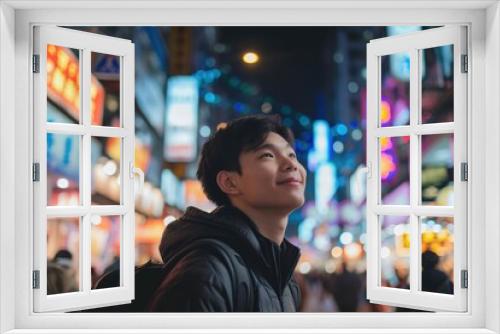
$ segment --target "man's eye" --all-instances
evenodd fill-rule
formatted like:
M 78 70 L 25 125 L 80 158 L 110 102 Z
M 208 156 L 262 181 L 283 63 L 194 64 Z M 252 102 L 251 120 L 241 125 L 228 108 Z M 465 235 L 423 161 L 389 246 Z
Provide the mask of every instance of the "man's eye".
M 292 152 L 292 153 L 289 154 L 289 156 L 295 159 L 297 158 L 296 154 Z
M 271 157 L 272 159 L 273 155 L 272 154 L 267 152 L 268 153 L 265 153 L 260 156 L 261 158 L 266 157 Z

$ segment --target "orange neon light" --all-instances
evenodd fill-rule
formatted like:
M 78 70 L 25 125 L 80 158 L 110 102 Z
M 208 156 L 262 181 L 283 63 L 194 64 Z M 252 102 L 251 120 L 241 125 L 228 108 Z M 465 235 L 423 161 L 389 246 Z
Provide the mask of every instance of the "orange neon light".
M 387 179 L 391 173 L 395 171 L 396 169 L 396 164 L 395 164 L 393 159 L 389 154 L 383 153 L 381 155 L 381 165 L 380 163 L 381 171 L 381 175 L 382 179 Z
M 151 150 L 149 146 L 141 142 L 140 139 L 136 139 L 135 154 L 135 165 L 140 168 L 144 171 L 148 170 L 151 159 Z
M 386 151 L 392 148 L 393 147 L 391 138 L 389 137 L 381 137 L 380 139 L 380 143 L 381 151 Z
M 203 188 L 201 182 L 197 180 L 186 180 L 185 183 L 185 194 L 186 200 L 187 202 L 202 203 L 208 201 L 208 200 L 203 190 Z
M 390 104 L 386 101 L 381 101 L 380 116 L 381 123 L 384 124 L 390 121 L 391 119 L 391 109 Z
M 76 119 L 80 119 L 80 84 L 79 61 L 72 51 L 63 47 L 52 45 L 47 45 L 47 59 L 46 63 L 47 79 L 47 94 L 50 99 L 65 110 Z M 99 81 L 93 76 L 91 76 L 91 119 L 93 125 L 101 125 L 103 114 L 105 92 L 103 87 Z
M 136 166 L 140 168 L 144 171 L 148 170 L 151 159 L 151 150 L 149 146 L 144 144 L 138 138 L 135 147 L 135 158 L 134 162 Z M 120 161 L 121 145 L 121 138 L 112 137 L 107 139 L 106 144 L 106 151 L 109 156 L 114 160 L 118 162 Z

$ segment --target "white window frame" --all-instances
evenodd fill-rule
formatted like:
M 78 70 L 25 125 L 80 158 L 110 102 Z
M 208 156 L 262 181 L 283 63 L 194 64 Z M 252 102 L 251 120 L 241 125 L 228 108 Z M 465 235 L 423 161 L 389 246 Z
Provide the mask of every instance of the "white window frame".
M 368 1 L 364 0 L 334 1 L 285 2 L 274 0 L 255 2 L 243 0 L 234 2 L 185 0 L 181 2 L 133 1 L 25 1 L 7 0 L 0 3 L 0 163 L 0 333 L 45 333 L 49 332 L 80 333 L 116 333 L 121 328 L 129 328 L 128 333 L 162 332 L 207 333 L 268 333 L 274 330 L 283 333 L 500 333 L 499 227 L 500 215 L 500 151 L 499 117 L 500 101 L 500 9 L 497 1 Z M 308 314 L 55 314 L 32 314 L 31 265 L 30 249 L 34 243 L 31 237 L 32 215 L 30 197 L 32 192 L 31 169 L 32 104 L 31 99 L 31 27 L 36 24 L 73 25 L 350 25 L 383 25 L 416 24 L 420 25 L 465 24 L 470 26 L 471 88 L 468 117 L 470 186 L 468 246 L 470 263 L 468 313 L 452 313 L 418 314 L 414 313 Z M 489 264 L 484 261 L 487 253 Z M 187 331 L 174 329 L 192 328 Z
M 463 312 L 467 310 L 467 289 L 461 286 L 461 271 L 467 269 L 467 181 L 461 179 L 461 163 L 467 163 L 467 83 L 470 72 L 463 73 L 461 59 L 462 55 L 467 55 L 467 27 L 452 25 L 396 36 L 391 36 L 370 41 L 367 47 L 367 162 L 369 169 L 367 180 L 367 207 L 366 211 L 367 229 L 367 297 L 371 302 L 434 311 L 454 311 Z M 453 217 L 453 262 L 454 290 L 453 294 L 434 293 L 421 290 L 422 277 L 421 262 L 421 226 L 420 220 L 422 216 L 435 217 Z M 444 123 L 422 124 L 421 119 L 422 88 L 421 81 L 423 50 L 445 45 L 453 45 L 453 121 Z M 421 200 L 421 147 L 422 135 L 451 134 L 453 138 L 454 176 L 453 181 L 454 205 L 448 206 L 422 205 Z M 380 123 L 380 111 L 382 72 L 381 68 L 382 58 L 405 51 L 410 57 L 409 87 L 410 93 L 410 121 L 408 125 L 382 127 Z M 407 216 L 410 233 L 409 274 L 409 289 L 401 289 L 381 286 L 381 217 L 391 215 Z M 409 202 L 405 205 L 388 205 L 381 202 L 382 186 L 379 164 L 380 160 L 380 138 L 409 136 Z
M 135 235 L 135 209 L 134 183 L 135 171 L 133 154 L 135 142 L 134 125 L 135 100 L 134 77 L 134 45 L 127 40 L 58 27 L 38 26 L 34 28 L 33 51 L 39 58 L 39 72 L 33 75 L 33 116 L 34 138 L 33 142 L 34 162 L 39 163 L 40 176 L 39 181 L 33 184 L 34 239 L 33 268 L 39 272 L 39 288 L 35 289 L 33 305 L 35 312 L 78 310 L 130 302 L 134 297 Z M 79 122 L 75 124 L 47 122 L 47 48 L 49 44 L 80 50 L 79 64 L 81 93 Z M 79 291 L 59 294 L 47 295 L 47 218 L 79 217 Z M 48 133 L 56 135 L 79 135 L 79 180 L 80 202 L 78 206 L 47 206 L 47 148 L 46 137 Z M 91 215 L 120 216 L 120 281 L 119 287 L 104 289 L 92 290 L 91 283 Z M 90 93 L 91 89 L 91 52 L 114 55 L 120 59 L 120 127 L 115 127 L 91 125 Z M 91 179 L 92 175 L 91 156 L 91 137 L 109 137 L 120 138 L 120 203 L 116 205 L 91 205 Z

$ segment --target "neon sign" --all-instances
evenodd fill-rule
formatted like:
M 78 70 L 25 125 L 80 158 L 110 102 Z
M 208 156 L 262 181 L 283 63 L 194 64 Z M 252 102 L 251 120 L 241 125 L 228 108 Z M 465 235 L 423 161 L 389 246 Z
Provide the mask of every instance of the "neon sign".
M 80 82 L 79 59 L 68 49 L 63 47 L 52 45 L 47 45 L 47 62 L 46 66 L 47 74 L 47 94 L 49 98 L 60 106 L 76 119 L 80 119 Z M 104 88 L 94 76 L 91 76 L 91 85 L 90 89 L 91 101 L 91 120 L 93 125 L 98 125 L 102 124 L 104 101 Z

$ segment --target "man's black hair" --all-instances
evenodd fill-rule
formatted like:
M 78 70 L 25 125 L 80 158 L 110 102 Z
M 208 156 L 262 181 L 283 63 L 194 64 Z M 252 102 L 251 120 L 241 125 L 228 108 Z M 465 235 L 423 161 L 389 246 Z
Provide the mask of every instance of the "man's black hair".
M 241 167 L 239 162 L 239 158 L 241 153 L 250 151 L 255 149 L 263 143 L 270 132 L 276 133 L 284 139 L 293 147 L 294 143 L 294 139 L 293 134 L 288 127 L 281 125 L 280 120 L 278 115 L 267 116 L 261 115 L 255 115 L 238 118 L 228 123 L 227 126 L 216 131 L 203 146 L 197 172 L 197 177 L 201 182 L 205 193 L 208 198 L 217 205 L 231 205 L 230 201 L 228 197 L 219 187 L 216 181 L 216 177 L 219 172 L 223 170 L 228 171 L 235 171 L 241 174 Z

